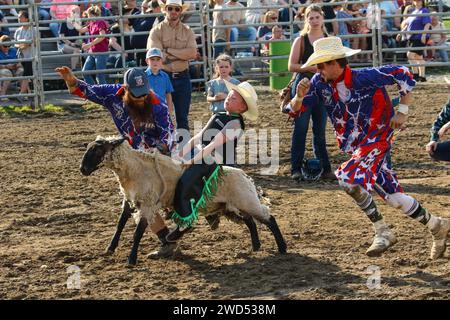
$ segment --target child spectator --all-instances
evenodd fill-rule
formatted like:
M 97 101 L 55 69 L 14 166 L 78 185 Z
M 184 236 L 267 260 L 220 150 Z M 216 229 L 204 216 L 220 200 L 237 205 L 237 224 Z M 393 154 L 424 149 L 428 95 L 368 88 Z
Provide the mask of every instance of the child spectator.
M 77 5 L 73 5 L 70 11 L 70 15 L 66 22 L 61 23 L 59 34 L 61 39 L 58 44 L 58 50 L 64 54 L 81 54 L 81 43 L 77 40 L 62 39 L 65 37 L 72 37 L 79 36 L 79 33 L 75 25 L 80 17 L 80 9 Z M 80 60 L 80 56 L 71 56 L 71 69 L 75 72 Z
M 23 25 L 16 30 L 14 37 L 15 41 L 31 41 L 33 38 L 32 31 L 29 25 Z M 28 59 L 32 58 L 32 51 L 30 43 L 19 43 L 15 45 L 18 50 L 18 58 Z M 24 71 L 23 76 L 33 76 L 32 61 L 23 61 L 22 64 Z M 27 11 L 19 11 L 18 18 L 18 22 L 23 24 L 29 22 L 29 17 Z M 20 93 L 25 94 L 29 93 L 29 88 L 28 84 L 29 80 L 25 80 L 21 82 Z M 18 98 L 20 103 L 28 100 L 28 96 L 23 98 Z
M 150 48 L 146 55 L 146 60 L 148 67 L 145 72 L 149 80 L 150 86 L 160 99 L 168 106 L 170 115 L 174 116 L 174 110 L 171 93 L 174 91 L 172 84 L 168 75 L 162 70 L 162 66 L 163 54 L 159 48 Z
M 239 85 L 240 81 L 232 77 L 231 78 L 232 68 L 232 59 L 229 55 L 221 54 L 216 58 L 215 63 L 215 78 L 211 80 L 206 83 L 207 93 L 207 101 L 210 102 L 210 110 L 213 114 L 222 113 L 226 113 L 224 102 L 229 92 L 225 84 L 225 80 L 235 85 Z
M 8 35 L 4 35 L 0 37 L 0 78 L 4 78 L 17 77 L 22 76 L 24 71 L 21 64 L 19 62 L 9 63 L 2 63 L 1 60 L 12 60 L 17 58 L 17 50 L 9 44 L 2 45 L 5 42 L 10 42 L 11 40 Z M 10 84 L 12 80 L 1 81 L 0 88 L 0 95 L 6 95 Z M 4 102 L 8 101 L 8 98 L 3 98 L 0 100 Z M 21 82 L 26 81 L 25 79 Z
M 82 34 L 88 32 L 92 37 L 90 42 L 82 45 L 82 50 L 92 53 L 99 53 L 108 51 L 109 42 L 108 39 L 101 36 L 106 34 L 108 30 L 106 21 L 102 19 L 89 21 L 89 25 L 78 30 Z M 89 55 L 86 60 L 83 67 L 83 71 L 101 70 L 105 70 L 108 57 L 108 55 Z M 98 7 L 92 6 L 86 12 L 88 18 L 99 18 L 101 13 Z M 97 73 L 96 76 L 98 84 L 106 84 L 106 77 L 104 73 Z M 93 75 L 84 75 L 85 81 L 89 84 L 96 84 L 92 76 Z
M 270 38 L 271 35 L 272 29 L 273 26 L 269 25 L 267 26 L 262 26 L 258 27 L 257 35 L 258 39 L 259 40 L 264 39 L 264 38 L 268 33 Z M 264 15 L 263 22 L 264 24 L 275 23 L 279 22 L 278 21 L 278 13 L 277 13 L 273 11 L 269 11 Z

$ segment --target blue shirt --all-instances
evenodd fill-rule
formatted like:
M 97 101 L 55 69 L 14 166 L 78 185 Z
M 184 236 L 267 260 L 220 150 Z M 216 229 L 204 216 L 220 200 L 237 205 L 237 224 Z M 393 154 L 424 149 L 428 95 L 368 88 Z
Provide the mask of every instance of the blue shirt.
M 4 60 L 17 59 L 17 50 L 15 48 L 11 47 L 6 55 L 3 51 L 0 51 L 0 60 Z
M 162 70 L 159 71 L 156 75 L 152 73 L 151 69 L 152 68 L 148 67 L 145 72 L 146 73 L 150 83 L 150 87 L 165 104 L 167 104 L 166 98 L 166 94 L 168 93 L 172 93 L 174 90 L 172 84 L 168 75 Z
M 109 111 L 116 126 L 121 135 L 128 141 L 133 149 L 146 149 L 164 144 L 171 150 L 173 143 L 174 128 L 169 114 L 167 105 L 161 101 L 158 97 L 152 94 L 152 103 L 151 107 L 153 113 L 154 123 L 150 124 L 143 130 L 138 130 L 135 128 L 122 99 L 118 94 L 119 90 L 123 90 L 121 84 L 116 84 L 90 85 L 81 80 L 77 81 L 77 89 L 72 93 L 93 102 L 104 106 Z
M 218 78 L 217 79 L 213 79 L 207 82 L 206 84 L 207 96 L 212 97 L 221 92 L 228 94 L 228 90 L 226 86 L 224 81 Z M 219 101 L 215 101 L 210 104 L 210 110 L 214 113 L 225 112 L 224 101 L 226 100 L 223 100 Z M 231 83 L 237 85 L 241 82 L 240 81 L 234 78 L 232 78 L 228 81 Z

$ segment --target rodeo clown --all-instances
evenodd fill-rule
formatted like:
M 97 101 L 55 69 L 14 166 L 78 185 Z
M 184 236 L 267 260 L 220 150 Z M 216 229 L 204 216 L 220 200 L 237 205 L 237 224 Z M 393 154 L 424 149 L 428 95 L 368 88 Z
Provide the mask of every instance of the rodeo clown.
M 430 230 L 433 240 L 430 258 L 435 259 L 443 255 L 446 247 L 446 239 L 450 229 L 450 220 L 432 215 L 412 197 L 404 193 L 394 172 L 385 157 L 390 150 L 395 128 L 400 130 L 407 120 L 408 104 L 411 99 L 411 91 L 415 84 L 412 75 L 406 67 L 391 65 L 378 68 L 366 68 L 352 71 L 348 65 L 347 58 L 361 51 L 343 47 L 340 37 L 328 37 L 313 42 L 314 52 L 301 68 L 316 65 L 319 72 L 310 80 L 304 79 L 298 84 L 295 97 L 283 107 L 283 111 L 296 118 L 305 108 L 314 108 L 319 101 L 324 103 L 334 128 L 339 147 L 351 156 L 350 160 L 342 164 L 335 172 L 340 184 L 366 214 L 372 223 L 375 231 L 375 236 L 372 244 L 366 251 L 367 256 L 378 256 L 397 242 L 396 237 L 386 224 L 373 199 L 370 192 L 375 191 L 391 206 L 399 209 L 408 216 L 420 222 Z M 400 96 L 400 104 L 394 109 L 384 86 L 397 84 Z
M 236 152 L 237 142 L 244 132 L 245 126 L 243 115 L 250 121 L 254 121 L 258 118 L 257 95 L 253 87 L 247 81 L 236 85 L 224 80 L 229 92 L 224 102 L 226 112 L 214 114 L 203 129 L 186 143 L 175 157 L 182 160 L 183 166 L 187 167 L 177 183 L 174 200 L 174 211 L 171 216 L 177 226 L 167 235 L 166 239 L 170 244 L 181 238 L 183 234 L 192 230 L 193 223 L 198 219 L 198 211 L 205 208 L 209 198 L 213 197 L 220 185 L 220 181 L 223 174 L 221 164 L 234 165 L 236 160 Z M 212 229 L 218 228 L 219 218 L 216 214 L 206 218 Z
M 143 149 L 156 148 L 165 154 L 169 153 L 173 146 L 174 129 L 169 114 L 167 105 L 162 102 L 158 96 L 151 91 L 149 81 L 144 71 L 137 68 L 128 69 L 124 76 L 124 85 L 116 84 L 90 85 L 83 81 L 76 78 L 71 69 L 67 67 L 61 67 L 55 69 L 65 81 L 70 93 L 104 106 L 110 113 L 119 132 L 128 142 L 133 149 Z M 150 254 L 150 257 L 170 257 L 177 246 L 167 243 L 165 237 L 170 232 L 160 215 L 156 214 L 154 223 L 149 227 L 158 237 L 161 243 L 160 249 Z M 123 208 L 129 218 L 131 210 L 130 205 L 124 201 Z

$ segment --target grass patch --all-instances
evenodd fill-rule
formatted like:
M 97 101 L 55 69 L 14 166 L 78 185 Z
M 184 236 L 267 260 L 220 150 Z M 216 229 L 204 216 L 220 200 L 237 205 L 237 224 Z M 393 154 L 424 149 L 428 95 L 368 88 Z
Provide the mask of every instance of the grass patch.
M 30 105 L 23 105 L 19 106 L 15 105 L 4 106 L 0 106 L 0 116 L 18 117 L 30 115 L 41 115 L 45 116 L 60 115 L 71 113 L 81 113 L 90 110 L 99 109 L 103 107 L 94 104 L 83 106 L 85 107 L 75 106 L 59 106 L 51 104 L 46 104 L 42 109 L 38 109 L 34 110 Z

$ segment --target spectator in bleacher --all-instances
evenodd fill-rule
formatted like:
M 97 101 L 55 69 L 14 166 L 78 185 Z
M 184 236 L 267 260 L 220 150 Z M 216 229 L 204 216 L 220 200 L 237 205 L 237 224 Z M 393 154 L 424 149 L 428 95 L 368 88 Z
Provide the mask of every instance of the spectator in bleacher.
M 271 34 L 269 35 L 271 36 L 273 25 L 268 25 L 266 26 L 259 26 L 257 32 L 257 36 L 259 40 L 264 39 L 267 34 Z M 262 23 L 266 24 L 271 23 L 277 23 L 278 21 L 278 13 L 273 11 L 269 11 L 265 13 Z
M 230 34 L 230 42 L 237 42 L 240 36 L 244 37 L 246 41 L 255 41 L 257 37 L 257 32 L 255 28 L 251 26 L 243 26 L 239 27 L 231 27 Z M 224 11 L 224 24 L 229 25 L 246 24 L 245 17 L 245 10 L 231 10 L 229 11 Z M 246 7 L 240 3 L 236 0 L 229 0 L 224 6 L 224 8 L 234 8 L 239 9 Z M 252 52 L 255 52 L 255 45 L 248 45 L 251 49 Z
M 353 33 L 359 35 L 368 34 L 372 31 L 368 28 L 366 16 L 367 14 L 367 10 L 362 4 L 358 3 L 353 3 L 351 7 L 352 12 L 351 13 L 353 17 L 358 18 L 365 18 L 365 20 L 361 20 L 355 21 L 352 24 Z M 368 48 L 368 41 L 367 37 L 358 37 L 356 38 L 352 38 L 351 41 L 352 49 L 356 49 L 367 50 Z M 356 56 L 360 61 L 361 62 L 366 62 L 370 61 L 369 54 L 357 54 Z
M 88 21 L 88 25 L 78 30 L 82 34 L 89 32 L 89 35 L 93 36 L 88 43 L 82 44 L 82 50 L 86 52 L 95 53 L 108 52 L 109 41 L 106 37 L 102 37 L 102 35 L 107 35 L 108 29 L 106 21 L 102 19 Z M 86 60 L 83 66 L 83 71 L 101 70 L 105 70 L 108 57 L 108 55 L 89 55 Z M 100 18 L 101 10 L 97 7 L 94 6 L 89 8 L 86 12 L 88 18 Z M 104 73 L 96 73 L 96 79 L 98 84 L 106 84 L 106 77 Z M 84 75 L 85 81 L 89 84 L 96 84 L 92 76 L 93 75 Z
M 35 0 L 35 3 L 40 4 L 38 8 L 39 20 L 49 20 L 51 19 L 50 10 L 50 5 L 52 1 L 53 0 Z M 57 37 L 57 34 L 53 34 L 54 37 Z M 52 29 L 51 30 L 53 33 Z
M 161 49 L 163 53 L 163 70 L 169 74 L 174 90 L 172 97 L 174 106 L 177 125 L 177 129 L 184 129 L 189 131 L 188 117 L 191 100 L 192 84 L 191 86 L 189 71 L 189 61 L 196 58 L 197 52 L 197 45 L 194 32 L 186 25 L 181 22 L 181 15 L 191 6 L 182 4 L 182 0 L 167 0 L 162 9 L 165 14 L 165 20 L 153 27 L 148 38 L 147 47 L 149 49 L 155 47 Z
M 4 9 L 2 10 L 4 15 L 8 15 L 7 14 L 18 17 L 18 14 L 15 8 L 10 8 L 12 9 Z M 13 0 L 0 0 L 0 5 L 14 5 Z
M 264 15 L 268 12 L 269 8 L 260 9 L 256 9 L 256 7 L 268 6 L 274 6 L 276 1 L 272 0 L 248 0 L 247 3 L 247 8 L 249 8 L 249 10 L 245 11 L 245 17 L 246 23 L 251 24 L 258 24 L 262 22 L 263 20 Z M 278 14 L 278 10 L 276 9 L 272 9 L 272 11 L 276 12 L 277 16 Z
M 226 48 L 229 48 L 229 45 L 215 45 L 218 44 L 222 44 L 226 42 L 230 42 L 230 28 L 213 28 L 212 31 L 212 41 L 214 45 L 213 57 L 216 58 L 220 55 L 225 52 Z M 224 19 L 224 12 L 220 11 L 215 11 L 212 13 L 213 21 L 213 27 L 221 26 L 225 26 Z M 223 9 L 224 0 L 214 0 L 215 4 L 213 8 L 216 9 Z
M 124 9 L 127 10 L 131 10 L 131 15 L 139 14 L 142 11 L 138 8 L 137 3 L 137 1 L 135 0 L 125 0 L 125 4 Z
M 174 113 L 174 110 L 172 98 L 173 87 L 169 77 L 162 69 L 163 54 L 159 48 L 150 48 L 146 54 L 146 60 L 148 67 L 145 72 L 149 80 L 150 86 L 151 88 L 163 102 L 167 105 L 169 110 L 169 114 L 173 117 Z
M 15 30 L 14 41 L 32 41 L 33 37 L 32 30 L 29 25 L 24 25 Z M 23 59 L 28 59 L 32 58 L 32 49 L 30 43 L 17 43 L 14 47 L 18 48 L 18 52 L 17 57 Z M 21 63 L 24 69 L 23 76 L 33 76 L 32 61 L 22 61 Z M 27 11 L 19 11 L 18 16 L 18 22 L 24 24 L 29 22 L 29 17 Z M 25 94 L 29 92 L 29 80 L 25 80 L 21 82 L 20 94 L 21 93 Z M 27 101 L 29 99 L 26 97 L 24 98 L 18 98 L 18 99 Z
M 333 6 L 328 3 L 330 2 L 326 2 L 321 0 L 308 0 L 307 4 L 315 4 L 320 5 L 324 14 L 324 19 L 327 20 L 332 20 L 334 21 L 325 23 L 326 31 L 327 29 L 328 34 L 333 35 L 337 35 L 339 29 L 338 22 L 334 20 L 336 17 L 336 15 L 333 9 Z
M 286 39 L 286 37 L 283 32 L 283 28 L 280 26 L 276 25 L 272 27 L 271 32 L 266 34 L 266 35 L 261 39 L 266 41 L 278 40 L 282 40 Z M 269 53 L 270 46 L 270 42 L 263 44 L 263 49 L 261 49 L 261 54 L 266 57 Z
M 52 0 L 53 5 L 51 5 L 50 9 L 50 13 L 51 19 L 56 20 L 66 20 L 70 15 L 70 10 L 72 5 L 57 5 L 57 3 L 74 2 L 71 0 Z M 52 33 L 55 37 L 58 37 L 61 22 L 53 22 L 49 24 L 49 27 Z
M 131 44 L 132 48 L 139 49 L 143 49 L 143 52 L 136 53 L 136 62 L 138 66 L 146 66 L 146 48 L 150 30 L 157 24 L 162 21 L 163 21 L 164 17 L 162 16 L 142 17 L 138 14 L 134 14 L 135 18 L 130 18 L 130 23 L 133 27 L 134 32 L 147 32 L 147 33 L 138 35 L 138 34 L 131 36 Z M 161 9 L 158 0 L 148 1 L 144 0 L 141 5 L 141 14 L 157 14 L 161 13 Z M 130 16 L 134 10 L 130 8 L 128 12 L 129 12 Z
M 434 15 L 435 16 L 431 16 L 431 30 L 436 31 L 443 31 L 440 33 L 432 33 L 430 36 L 430 41 L 431 41 L 430 45 L 435 46 L 444 46 L 448 47 L 447 43 L 447 36 L 445 32 L 444 33 L 445 27 L 440 20 L 438 16 Z M 440 58 L 441 62 L 449 62 L 447 48 L 442 49 L 432 49 L 431 52 L 432 52 L 431 56 Z
M 326 143 L 325 132 L 327 120 L 327 113 L 324 105 L 320 103 L 313 108 L 310 108 L 294 120 L 294 129 L 292 137 L 291 152 L 291 179 L 298 180 L 302 177 L 301 170 L 303 163 L 306 145 L 306 139 L 310 121 L 312 119 L 313 143 L 313 150 L 316 158 L 320 159 L 324 170 L 322 176 L 323 179 L 336 179 L 332 172 L 326 147 Z M 298 83 L 305 78 L 311 79 L 317 71 L 316 65 L 302 68 L 314 50 L 312 44 L 317 40 L 328 36 L 324 24 L 324 14 L 320 6 L 314 4 L 308 6 L 305 12 L 305 25 L 299 36 L 294 41 L 289 58 L 288 67 L 288 71 L 296 73 L 296 77 L 290 93 L 291 97 L 295 96 Z
M 81 44 L 81 40 L 72 39 L 61 39 L 66 37 L 76 37 L 80 35 L 76 27 L 77 21 L 80 17 L 80 8 L 76 5 L 72 5 L 70 11 L 70 15 L 66 21 L 62 23 L 59 32 L 60 38 L 61 40 L 58 43 L 58 50 L 64 54 L 78 54 L 78 56 L 71 56 L 71 69 L 75 72 L 77 67 L 80 62 Z
M 407 31 L 423 31 L 422 33 L 409 35 L 408 44 L 411 49 L 407 53 L 408 60 L 410 64 L 424 64 L 425 62 L 423 56 L 423 50 L 416 50 L 412 48 L 417 47 L 422 47 L 426 46 L 427 40 L 429 36 L 426 31 L 431 30 L 431 18 L 428 16 L 415 16 L 413 17 L 409 17 L 405 22 Z M 414 79 L 422 82 L 426 82 L 425 71 L 425 66 L 423 65 L 418 67 L 411 67 L 412 71 L 414 75 Z M 429 13 L 429 10 L 423 4 L 423 0 L 414 0 L 413 2 L 415 9 L 411 14 L 422 14 Z
M 226 113 L 224 102 L 229 92 L 225 84 L 224 80 L 225 80 L 233 84 L 238 85 L 240 81 L 232 77 L 232 72 L 233 68 L 232 59 L 229 55 L 221 54 L 215 60 L 215 64 L 214 68 L 215 72 L 214 78 L 207 82 L 206 85 L 207 102 L 211 103 L 210 104 L 210 111 L 214 114 Z
M 436 120 L 433 124 L 431 130 L 431 141 L 427 144 L 426 149 L 432 158 L 439 161 L 450 161 L 450 138 L 444 141 L 440 141 L 446 133 L 450 131 L 450 99 L 447 103 L 443 108 Z
M 9 36 L 10 34 L 10 32 L 9 27 L 5 26 L 4 25 L 8 23 L 8 22 L 0 10 L 0 36 L 5 35 Z
M 333 6 L 335 13 L 337 19 L 344 19 L 353 18 L 347 7 L 347 4 L 338 4 Z M 341 36 L 345 36 L 350 34 L 350 32 L 349 32 L 352 27 L 352 22 L 350 21 L 339 21 L 338 24 L 338 28 L 336 34 L 336 35 Z M 351 46 L 350 39 L 348 38 L 342 38 L 342 41 L 343 45 L 350 48 Z M 333 4 L 335 2 L 342 2 L 339 0 L 332 0 Z
M 1 60 L 10 60 L 17 59 L 17 50 L 9 44 L 2 45 L 5 42 L 10 42 L 11 40 L 8 35 L 4 35 L 0 37 L 0 78 L 18 77 L 22 75 L 24 71 L 22 66 L 20 62 L 6 63 L 2 63 Z M 11 82 L 11 80 L 1 81 L 0 88 L 0 95 L 6 95 Z M 2 98 L 2 102 L 8 101 L 8 98 Z M 25 79 L 21 82 L 26 81 Z
M 110 33 L 118 36 L 110 37 L 109 40 L 109 44 L 110 50 L 116 52 L 110 55 L 107 62 L 108 68 L 123 68 L 123 61 L 122 56 L 120 52 L 125 49 L 125 51 L 135 49 L 131 44 L 131 39 L 129 35 L 124 35 L 123 39 L 125 43 L 122 43 L 122 40 L 120 24 L 121 23 L 117 22 L 110 29 Z M 125 58 L 125 67 L 135 66 L 134 58 L 134 54 L 125 52 L 124 54 Z M 123 33 L 130 33 L 132 30 L 129 19 L 124 17 L 122 22 L 123 26 Z M 124 10 L 122 15 L 126 16 L 130 14 L 131 10 Z

